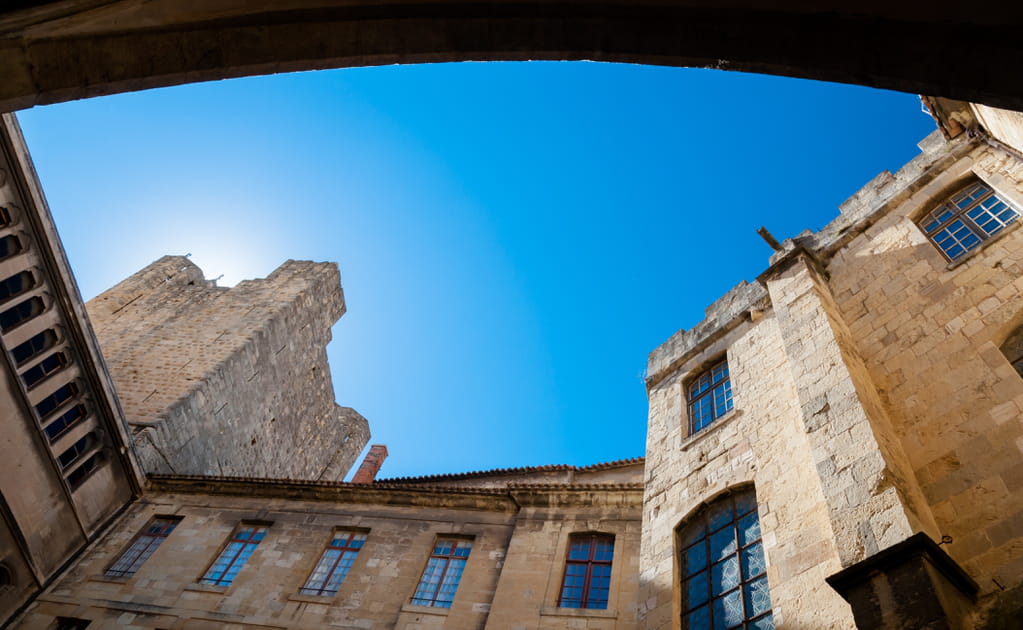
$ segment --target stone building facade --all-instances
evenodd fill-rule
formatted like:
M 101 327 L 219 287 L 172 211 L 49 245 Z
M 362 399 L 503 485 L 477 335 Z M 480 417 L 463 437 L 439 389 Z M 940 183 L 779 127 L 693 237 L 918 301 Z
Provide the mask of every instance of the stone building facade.
M 165 256 L 87 303 L 87 308 L 133 433 L 135 449 L 147 472 L 329 480 L 343 479 L 370 438 L 367 421 L 353 409 L 336 405 L 326 351 L 331 326 L 346 312 L 337 265 L 289 260 L 264 279 L 246 280 L 231 288 L 218 287 L 184 256 Z
M 638 628 L 636 614 L 642 495 L 642 459 L 584 467 L 555 466 L 383 481 L 367 484 L 152 475 L 146 496 L 134 504 L 107 537 L 94 546 L 37 603 L 16 627 L 50 629 L 55 618 L 91 620 L 90 628 L 174 628 L 186 630 L 236 629 L 393 628 L 404 630 L 494 628 L 589 628 L 597 630 L 631 630 Z M 558 606 L 569 546 L 578 536 L 604 536 L 613 543 L 610 581 L 614 586 L 603 608 L 590 610 Z M 453 602 L 446 606 L 414 599 L 432 549 L 443 539 L 470 545 Z M 203 583 L 212 564 L 240 523 L 261 524 L 267 531 L 235 578 L 227 585 Z M 326 546 L 337 537 L 355 532 L 365 537 L 336 593 L 308 588 Z M 154 519 L 172 520 L 176 527 L 132 575 L 111 575 L 111 568 Z
M 1016 219 L 1023 208 L 1023 159 L 1008 141 L 992 141 L 974 117 L 949 139 L 937 131 L 921 143 L 922 154 L 894 174 L 884 172 L 841 206 L 841 215 L 822 230 L 777 243 L 770 265 L 754 285 L 742 283 L 708 309 L 706 319 L 692 330 L 679 332 L 651 354 L 647 380 L 650 402 L 641 586 L 641 625 L 651 629 L 677 628 L 686 615 L 702 616 L 701 599 L 687 592 L 684 530 L 692 518 L 737 488 L 754 488 L 761 520 L 774 622 L 781 628 L 941 628 L 998 627 L 1002 607 L 1014 607 L 1023 579 L 1023 417 L 1023 381 L 1003 347 L 1023 327 L 1023 234 Z M 697 381 L 718 365 L 727 365 L 729 392 L 706 426 L 693 426 L 694 411 L 704 411 Z
M 91 476 L 98 488 L 129 488 L 105 503 L 100 524 L 67 541 L 62 561 L 51 564 L 3 610 L 15 628 L 249 629 L 282 628 L 530 630 L 536 628 L 691 630 L 708 627 L 816 629 L 918 628 L 976 630 L 1017 627 L 1023 608 L 1023 225 L 1023 115 L 965 103 L 925 98 L 940 128 L 921 143 L 921 154 L 894 174 L 883 172 L 841 206 L 839 216 L 821 230 L 778 242 L 764 232 L 775 253 L 754 283 L 741 283 L 708 308 L 703 323 L 674 335 L 650 354 L 646 383 L 650 402 L 646 458 L 580 468 L 560 466 L 370 481 L 385 450 L 379 448 L 359 484 L 327 479 L 256 478 L 249 472 L 186 474 L 171 467 L 142 478 L 127 425 L 144 426 L 146 397 L 155 390 L 171 408 L 183 362 L 132 372 L 133 362 L 146 362 L 145 348 L 182 343 L 168 355 L 189 359 L 185 342 L 142 323 L 194 293 L 199 305 L 232 298 L 207 284 L 183 259 L 163 259 L 111 294 L 98 321 L 139 305 L 114 354 L 132 399 L 126 421 L 110 386 L 95 391 L 110 415 L 109 477 Z M 269 357 L 245 345 L 244 317 L 224 314 L 233 324 L 204 326 L 205 334 L 229 332 L 224 353 L 255 373 Z M 108 379 L 77 295 L 69 289 L 66 310 L 77 318 L 83 341 L 76 355 L 101 387 Z M 230 395 L 214 385 L 193 413 L 210 422 Z M 25 542 L 11 555 L 5 542 L 4 567 L 41 553 Z M 16 383 L 27 365 L 11 367 L 12 348 L 5 345 L 10 381 Z M 304 330 L 286 323 L 269 348 Z M 38 432 L 39 420 L 22 413 L 22 433 Z M 272 291 L 303 290 L 287 280 Z M 167 442 L 178 437 L 164 420 Z

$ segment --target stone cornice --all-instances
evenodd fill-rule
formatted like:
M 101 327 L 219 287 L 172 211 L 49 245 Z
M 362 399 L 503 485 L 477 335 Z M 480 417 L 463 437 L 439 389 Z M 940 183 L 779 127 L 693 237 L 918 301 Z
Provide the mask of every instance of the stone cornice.
M 419 484 L 382 483 L 360 484 L 341 482 L 205 476 L 161 475 L 149 475 L 149 490 L 157 492 L 195 494 L 344 503 L 482 510 L 514 513 L 520 506 L 623 506 L 639 508 L 642 503 L 643 487 L 641 483 L 577 484 L 550 484 L 510 483 L 507 488 L 474 488 Z

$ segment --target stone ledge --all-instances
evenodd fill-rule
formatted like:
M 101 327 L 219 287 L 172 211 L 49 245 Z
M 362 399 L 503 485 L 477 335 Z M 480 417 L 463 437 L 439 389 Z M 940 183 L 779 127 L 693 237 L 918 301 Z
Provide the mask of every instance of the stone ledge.
M 442 616 L 446 616 L 449 614 L 450 608 L 445 608 L 426 606 L 416 605 L 409 603 L 404 603 L 401 608 L 401 612 Z
M 311 595 L 299 593 L 287 595 L 287 600 L 291 601 L 324 605 L 331 605 L 336 598 L 337 593 L 326 595 Z
M 714 421 L 709 425 L 703 429 L 684 438 L 680 450 L 684 452 L 694 445 L 715 432 L 721 427 L 727 424 L 735 418 L 743 415 L 743 409 L 733 409 Z
M 617 610 L 613 609 L 595 609 L 579 608 L 549 607 L 550 606 L 541 608 L 540 613 L 540 617 L 549 616 L 574 617 L 591 618 L 600 618 L 617 619 L 618 615 Z
M 215 594 L 224 594 L 231 586 L 218 586 L 199 583 L 191 583 L 184 586 L 184 590 L 188 591 L 201 592 Z

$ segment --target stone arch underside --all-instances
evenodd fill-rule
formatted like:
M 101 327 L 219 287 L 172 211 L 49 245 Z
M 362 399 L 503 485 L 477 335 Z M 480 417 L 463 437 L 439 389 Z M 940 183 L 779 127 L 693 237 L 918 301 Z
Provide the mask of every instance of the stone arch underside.
M 1023 62 L 1023 45 L 1018 35 L 1023 7 L 971 7 L 973 15 L 964 14 L 961 3 L 910 1 L 793 0 L 769 3 L 760 0 L 496 0 L 492 1 L 410 0 L 13 0 L 0 16 L 0 111 L 75 99 L 192 82 L 282 72 L 371 65 L 474 60 L 590 60 L 729 69 L 849 83 L 940 96 L 1023 110 L 1023 82 L 1018 79 Z

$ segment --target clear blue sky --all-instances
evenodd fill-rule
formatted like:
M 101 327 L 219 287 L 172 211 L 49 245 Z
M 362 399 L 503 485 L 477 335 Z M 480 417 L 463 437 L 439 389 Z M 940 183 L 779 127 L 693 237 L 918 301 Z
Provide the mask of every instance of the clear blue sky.
M 31 109 L 18 114 L 83 294 L 86 300 L 164 254 L 191 254 L 210 279 L 223 274 L 222 285 L 267 274 L 287 258 L 338 261 L 350 312 L 335 327 L 329 353 L 338 403 L 359 409 L 391 454 L 380 475 L 387 477 L 554 463 L 584 464 L 643 455 L 647 407 L 643 377 L 647 354 L 676 331 L 698 323 L 706 306 L 742 279 L 752 280 L 765 266 L 770 251 L 754 231 L 764 224 L 780 239 L 823 226 L 837 214 L 837 206 L 883 169 L 895 170 L 917 153 L 916 143 L 935 128 L 915 96 L 838 85 L 718 71 L 588 63 L 468 63 L 355 69 L 265 77 L 179 87 Z

